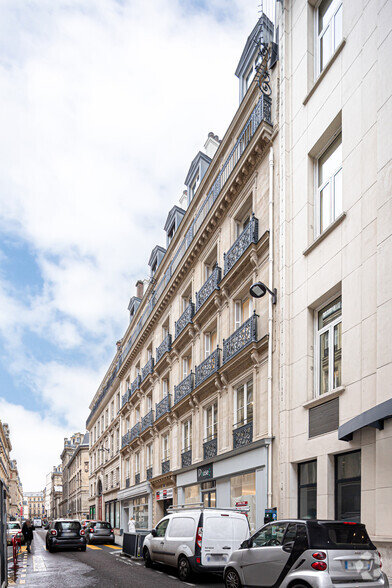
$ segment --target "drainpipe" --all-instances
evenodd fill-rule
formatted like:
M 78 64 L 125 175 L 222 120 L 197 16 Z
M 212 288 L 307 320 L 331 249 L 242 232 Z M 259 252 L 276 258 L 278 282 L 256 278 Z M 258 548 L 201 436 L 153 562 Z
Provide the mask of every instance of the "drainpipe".
M 271 145 L 269 153 L 269 272 L 268 283 L 271 290 L 274 288 L 273 281 L 273 269 L 274 235 L 273 212 L 274 199 L 273 196 L 273 179 L 274 159 L 273 148 Z M 273 306 L 272 297 L 269 295 L 268 336 L 268 366 L 267 389 L 268 419 L 268 438 L 272 439 L 272 359 L 273 337 Z M 272 442 L 270 441 L 268 448 L 268 474 L 267 507 L 272 508 Z

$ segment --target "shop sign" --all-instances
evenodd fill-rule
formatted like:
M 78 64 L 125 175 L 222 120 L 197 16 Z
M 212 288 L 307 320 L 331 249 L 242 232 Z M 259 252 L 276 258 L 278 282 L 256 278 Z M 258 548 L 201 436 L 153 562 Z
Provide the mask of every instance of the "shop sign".
M 213 477 L 213 465 L 212 463 L 207 465 L 198 467 L 197 470 L 197 481 L 201 482 L 207 480 L 212 479 Z
M 168 489 L 164 489 L 156 491 L 156 500 L 161 500 L 172 499 L 173 497 L 173 488 L 166 488 Z
M 238 501 L 240 502 L 236 502 L 235 505 L 237 507 L 243 507 L 248 506 L 248 501 Z

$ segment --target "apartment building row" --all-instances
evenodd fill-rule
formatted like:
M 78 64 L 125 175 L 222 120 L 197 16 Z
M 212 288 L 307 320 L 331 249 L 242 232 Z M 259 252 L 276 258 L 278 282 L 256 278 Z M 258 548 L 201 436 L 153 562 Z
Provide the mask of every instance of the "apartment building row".
M 240 105 L 221 142 L 211 132 L 204 148 L 193 160 L 185 180 L 187 199 L 171 209 L 165 223 L 166 247 L 154 246 L 149 261 L 151 280 L 139 284 L 129 304 L 130 321 L 106 375 L 92 401 L 87 425 L 90 435 L 89 515 L 105 517 L 122 530 L 131 513 L 140 529 L 150 528 L 165 512 L 170 503 L 202 502 L 206 505 L 248 507 L 252 529 L 263 523 L 266 508 L 276 507 L 278 517 L 316 517 L 364 521 L 381 551 L 389 557 L 392 548 L 391 521 L 387 508 L 392 494 L 392 396 L 389 383 L 392 361 L 389 334 L 392 312 L 391 246 L 392 242 L 391 143 L 387 130 L 391 119 L 391 80 L 386 74 L 391 53 L 390 2 L 363 1 L 361 11 L 353 0 L 291 1 L 275 5 L 275 15 L 262 15 L 248 39 L 236 71 L 240 88 Z M 269 288 L 261 299 L 250 296 L 250 286 L 259 281 Z M 269 52 L 260 51 L 259 40 L 268 45 Z
M 89 448 L 89 437 L 88 433 L 84 433 L 76 432 L 69 439 L 65 437 L 63 450 L 60 456 L 61 460 L 61 466 L 55 467 L 50 474 L 52 513 L 53 518 L 59 517 L 83 519 L 88 518 L 88 492 L 89 458 L 88 454 Z
M 0 422 L 0 478 L 3 487 L 6 493 L 6 509 L 7 519 L 15 520 L 21 516 L 23 501 L 23 490 L 17 467 L 17 461 L 11 458 L 10 454 L 12 450 L 12 446 L 10 433 L 10 429 L 7 423 Z
M 53 466 L 51 471 L 46 476 L 45 493 L 44 491 L 45 503 L 45 508 L 48 520 L 52 520 L 60 517 L 60 503 L 62 500 L 62 469 L 61 464 L 57 466 Z

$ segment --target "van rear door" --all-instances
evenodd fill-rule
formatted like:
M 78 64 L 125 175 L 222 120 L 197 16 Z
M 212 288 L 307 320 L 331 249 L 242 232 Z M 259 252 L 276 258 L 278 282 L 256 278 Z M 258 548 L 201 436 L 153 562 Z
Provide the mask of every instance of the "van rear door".
M 240 547 L 241 543 L 250 536 L 248 521 L 245 515 L 238 513 L 226 513 L 212 512 L 204 511 L 203 531 L 201 557 L 201 564 L 207 566 L 224 566 L 228 561 L 232 552 Z

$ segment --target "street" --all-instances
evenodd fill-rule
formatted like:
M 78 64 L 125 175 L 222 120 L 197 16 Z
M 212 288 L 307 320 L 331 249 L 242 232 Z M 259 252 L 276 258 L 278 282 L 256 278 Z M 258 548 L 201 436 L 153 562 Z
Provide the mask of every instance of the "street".
M 27 554 L 25 546 L 18 558 L 18 566 L 15 572 L 12 567 L 12 559 L 9 563 L 9 586 L 20 585 L 43 588 L 76 588 L 98 587 L 103 588 L 122 588 L 130 584 L 134 587 L 147 588 L 162 588 L 176 586 L 201 586 L 205 588 L 211 587 L 215 588 L 223 586 L 221 578 L 213 575 L 194 577 L 190 583 L 180 582 L 176 576 L 176 570 L 162 566 L 156 566 L 151 569 L 146 569 L 143 562 L 132 560 L 125 556 L 121 556 L 121 548 L 117 546 L 87 546 L 87 552 L 73 551 L 65 551 L 50 553 L 46 551 L 45 542 L 46 530 L 35 530 L 31 553 Z

